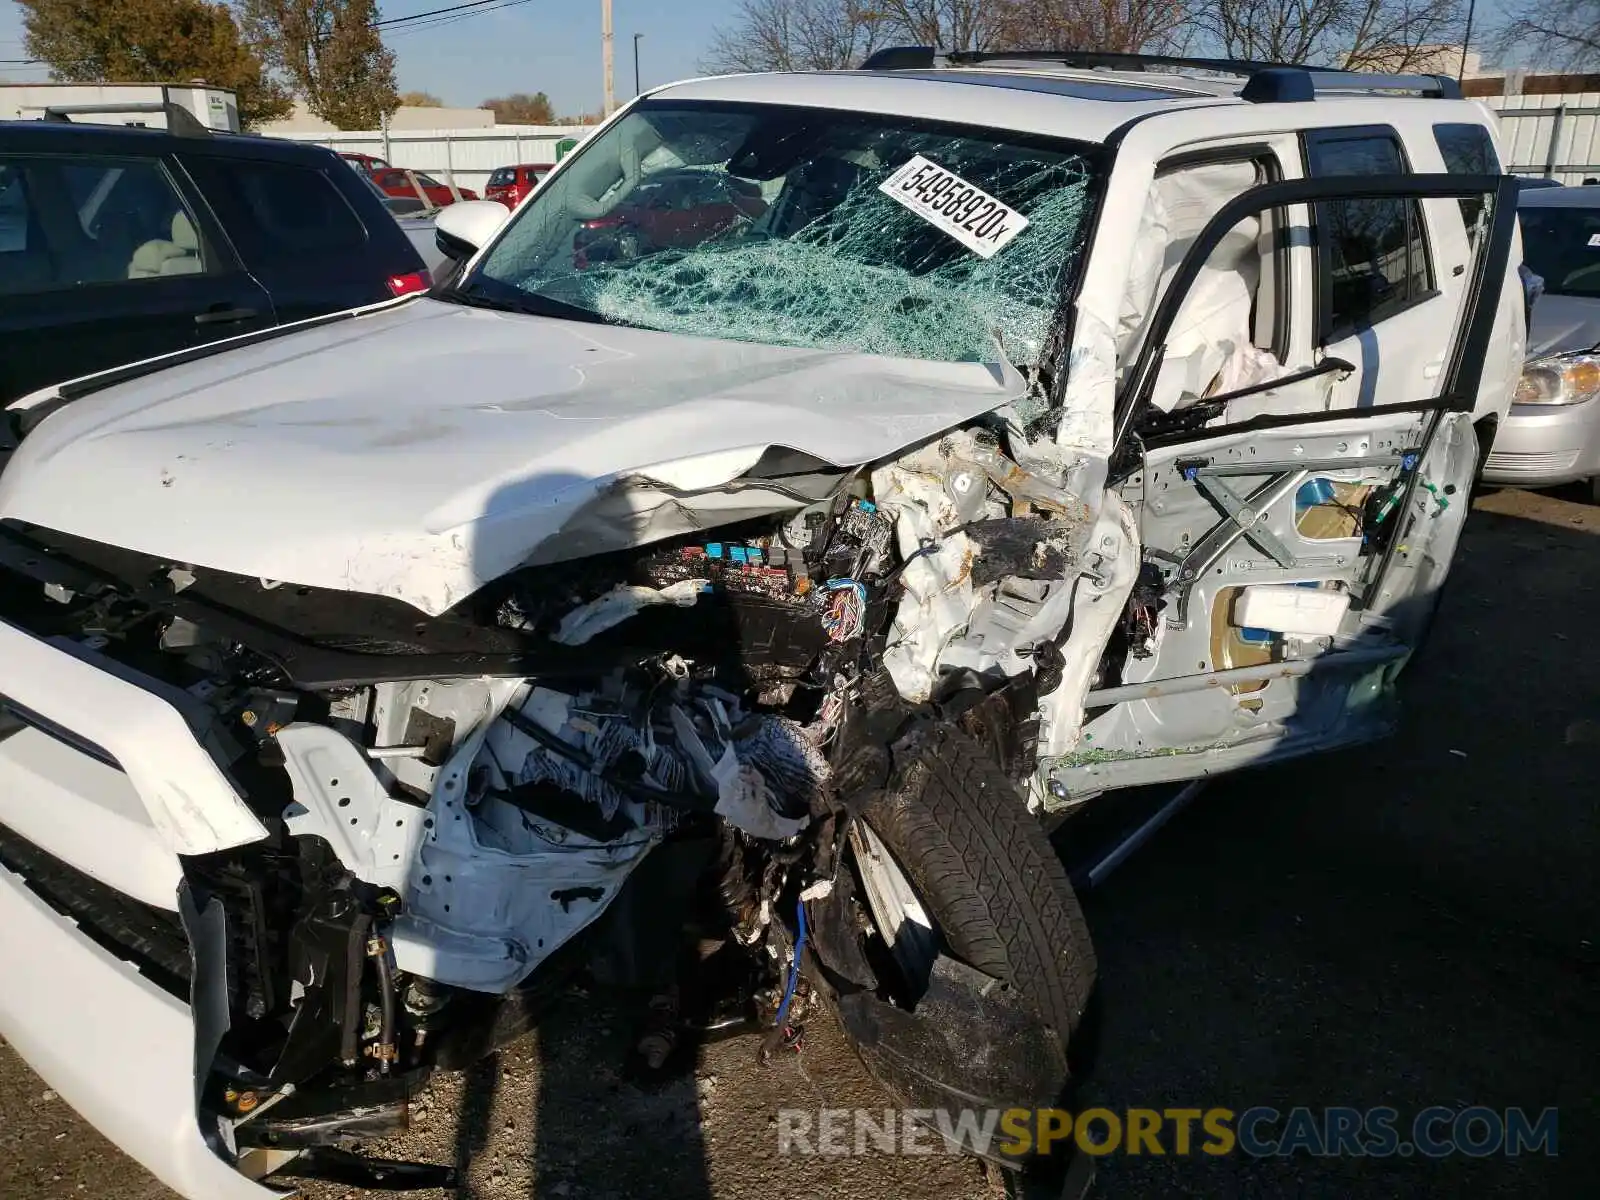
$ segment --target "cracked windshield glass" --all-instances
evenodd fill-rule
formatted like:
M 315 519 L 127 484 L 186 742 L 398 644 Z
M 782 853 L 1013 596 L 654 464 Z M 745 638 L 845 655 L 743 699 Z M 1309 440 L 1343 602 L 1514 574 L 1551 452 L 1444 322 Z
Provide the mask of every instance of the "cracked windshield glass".
M 790 346 L 946 361 L 993 361 L 996 336 L 1013 363 L 1034 363 L 1062 297 L 1080 269 L 1090 224 L 1098 160 L 1085 144 L 1019 135 L 981 135 L 920 121 L 784 107 L 645 104 L 597 137 L 523 209 L 459 294 L 470 303 L 681 333 Z

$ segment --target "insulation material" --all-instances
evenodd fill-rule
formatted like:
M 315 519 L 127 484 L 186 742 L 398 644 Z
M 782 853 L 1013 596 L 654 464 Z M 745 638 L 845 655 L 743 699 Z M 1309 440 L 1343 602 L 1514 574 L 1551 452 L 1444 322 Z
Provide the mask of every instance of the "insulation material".
M 993 258 L 982 258 L 933 230 L 924 219 L 877 190 L 898 162 L 860 170 L 858 179 L 832 208 L 789 237 L 714 240 L 691 250 L 660 252 L 625 264 L 596 264 L 572 279 L 584 303 L 614 320 L 669 332 L 792 346 L 944 361 L 991 361 L 996 331 L 1013 361 L 1034 362 L 1056 311 L 1061 273 L 1081 257 L 1090 204 L 1087 169 L 1082 163 L 1019 158 L 984 179 L 988 191 L 1026 198 L 1027 226 Z
M 517 784 L 545 783 L 594 803 L 606 821 L 633 804 L 626 782 L 661 791 L 714 798 L 716 812 L 757 837 L 788 838 L 809 823 L 809 812 L 821 797 L 829 774 L 826 758 L 798 722 L 777 715 L 744 712 L 733 695 L 684 682 L 668 688 L 661 680 L 647 687 L 617 675 L 595 691 L 573 695 L 535 686 L 519 709 L 521 715 L 568 748 L 561 753 L 508 724 L 496 726 L 489 740 L 490 763 Z
M 880 508 L 894 516 L 898 550 L 905 564 L 900 580 L 903 588 L 882 662 L 901 695 L 912 702 L 924 702 L 931 694 L 939 657 L 949 639 L 966 625 L 975 602 L 971 575 L 972 547 L 965 533 L 945 534 L 963 522 L 942 476 L 931 469 L 916 470 L 908 459 L 906 465 L 898 464 L 872 472 L 873 493 Z
M 710 589 L 710 582 L 705 579 L 682 579 L 662 588 L 633 585 L 619 585 L 603 595 L 567 613 L 561 621 L 553 637 L 554 641 L 568 645 L 581 645 L 603 632 L 625 621 L 643 608 L 664 605 L 692 607 L 702 592 Z
M 1296 529 L 1304 537 L 1315 540 L 1331 540 L 1359 536 L 1363 525 L 1363 512 L 1374 487 L 1369 484 L 1336 481 L 1319 477 L 1302 484 L 1296 495 Z

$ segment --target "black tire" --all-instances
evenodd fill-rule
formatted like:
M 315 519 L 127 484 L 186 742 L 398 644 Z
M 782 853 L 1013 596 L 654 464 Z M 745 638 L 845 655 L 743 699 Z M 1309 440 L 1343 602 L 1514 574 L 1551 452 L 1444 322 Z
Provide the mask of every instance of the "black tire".
M 928 733 L 904 760 L 892 785 L 861 810 L 860 816 L 892 852 L 955 957 L 1010 986 L 1033 1007 L 1066 1048 L 1083 1017 L 1095 982 L 1096 960 L 1087 925 L 1064 868 L 1016 787 L 978 743 L 959 731 L 943 728 Z

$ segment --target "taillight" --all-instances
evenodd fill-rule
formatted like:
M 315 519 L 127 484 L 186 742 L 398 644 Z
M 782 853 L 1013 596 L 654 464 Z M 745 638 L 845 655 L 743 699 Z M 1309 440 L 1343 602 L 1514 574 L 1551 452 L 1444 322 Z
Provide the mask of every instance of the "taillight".
M 427 291 L 431 285 L 431 276 L 427 269 L 419 271 L 391 276 L 385 281 L 394 298 Z

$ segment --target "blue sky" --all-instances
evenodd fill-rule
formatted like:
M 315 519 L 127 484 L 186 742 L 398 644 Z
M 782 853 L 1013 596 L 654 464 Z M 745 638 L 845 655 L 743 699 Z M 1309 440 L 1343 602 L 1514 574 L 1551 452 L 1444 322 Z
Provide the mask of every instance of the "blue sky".
M 386 31 L 386 40 L 397 56 L 400 89 L 430 91 L 452 105 L 474 106 L 485 99 L 518 91 L 546 91 L 559 115 L 598 110 L 601 100 L 600 0 L 499 0 L 504 7 L 485 6 L 485 11 L 459 14 L 422 27 L 397 26 Z M 698 73 L 697 66 L 716 26 L 730 21 L 738 0 L 614 0 L 615 88 L 619 100 L 633 91 L 633 33 L 640 33 L 641 82 L 647 87 Z M 21 12 L 13 0 L 0 0 L 0 60 L 23 58 Z M 436 10 L 464 0 L 380 0 L 381 17 L 388 19 Z M 22 81 L 47 79 L 45 68 L 0 63 L 0 79 Z M 1478 30 L 1500 14 L 1502 0 L 1479 0 Z
M 414 30 L 399 26 L 387 32 L 386 41 L 397 56 L 400 89 L 430 91 L 450 104 L 472 106 L 487 98 L 518 91 L 546 91 L 559 114 L 600 108 L 601 95 L 600 0 L 529 0 L 520 4 Z M 729 19 L 736 0 L 614 0 L 615 86 L 619 100 L 633 94 L 633 33 L 640 33 L 641 80 L 646 87 L 696 73 L 696 64 L 710 39 L 712 27 Z M 0 60 L 23 58 L 21 11 L 11 0 L 0 0 Z M 435 10 L 463 0 L 380 0 L 381 17 L 390 18 Z M 44 69 L 0 64 L 0 77 L 16 82 L 48 78 Z

